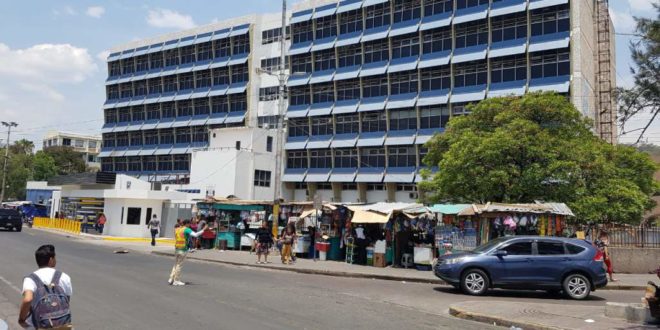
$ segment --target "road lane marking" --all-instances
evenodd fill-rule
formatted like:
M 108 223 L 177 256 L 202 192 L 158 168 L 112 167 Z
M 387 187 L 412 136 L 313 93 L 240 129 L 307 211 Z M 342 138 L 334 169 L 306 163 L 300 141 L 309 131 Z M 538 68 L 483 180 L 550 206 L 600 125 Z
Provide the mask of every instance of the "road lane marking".
M 4 277 L 0 276 L 0 281 L 4 283 L 14 290 L 15 291 L 20 294 L 22 293 L 22 290 L 20 289 L 16 286 L 6 279 Z

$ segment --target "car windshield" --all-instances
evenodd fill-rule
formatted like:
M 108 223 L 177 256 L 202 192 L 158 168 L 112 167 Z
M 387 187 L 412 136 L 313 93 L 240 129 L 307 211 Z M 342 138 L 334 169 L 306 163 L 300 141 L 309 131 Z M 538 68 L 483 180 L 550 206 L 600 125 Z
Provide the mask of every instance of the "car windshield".
M 479 246 L 471 252 L 476 253 L 483 253 L 490 250 L 491 249 L 495 246 L 507 240 L 507 237 L 501 237 L 490 241 L 485 244 Z

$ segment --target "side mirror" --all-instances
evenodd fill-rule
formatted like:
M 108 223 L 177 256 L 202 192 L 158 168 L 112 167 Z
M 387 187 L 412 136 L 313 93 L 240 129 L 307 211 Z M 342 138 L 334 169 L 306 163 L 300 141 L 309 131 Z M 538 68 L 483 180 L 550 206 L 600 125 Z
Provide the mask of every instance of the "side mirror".
M 506 250 L 499 250 L 495 252 L 495 256 L 499 257 L 499 258 L 507 256 L 508 254 Z

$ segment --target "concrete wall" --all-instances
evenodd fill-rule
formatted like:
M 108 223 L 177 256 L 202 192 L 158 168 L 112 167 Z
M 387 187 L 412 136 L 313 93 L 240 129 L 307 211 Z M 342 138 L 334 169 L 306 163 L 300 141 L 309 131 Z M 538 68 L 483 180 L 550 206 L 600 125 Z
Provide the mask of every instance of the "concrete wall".
M 104 211 L 107 221 L 104 231 L 104 235 L 127 237 L 151 237 L 146 225 L 148 222 L 146 218 L 148 208 L 152 208 L 152 214 L 156 214 L 161 220 L 163 200 L 133 199 L 113 199 L 105 199 Z M 126 225 L 128 212 L 128 208 L 141 208 L 141 218 L 139 225 Z M 122 214 L 123 207 L 123 216 Z
M 595 9 L 593 0 L 579 0 L 570 2 L 571 40 L 571 70 L 572 74 L 571 93 L 572 102 L 582 114 L 596 122 L 596 97 L 595 93 L 596 89 L 595 73 L 596 67 L 596 28 L 594 22 L 594 17 Z
M 656 270 L 660 265 L 660 248 L 650 248 L 646 249 L 636 248 L 609 248 L 610 253 L 613 261 L 613 268 L 615 273 L 629 273 L 648 274 L 648 273 Z

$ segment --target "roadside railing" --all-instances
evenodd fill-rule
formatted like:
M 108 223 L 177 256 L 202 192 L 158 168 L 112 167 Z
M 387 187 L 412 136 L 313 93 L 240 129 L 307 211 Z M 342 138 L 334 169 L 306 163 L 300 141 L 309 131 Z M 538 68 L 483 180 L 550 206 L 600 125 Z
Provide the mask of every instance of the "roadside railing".
M 655 227 L 635 226 L 616 226 L 618 227 L 600 228 L 603 230 L 607 230 L 610 242 L 609 246 L 616 247 L 626 247 L 649 248 L 660 248 L 660 228 Z
M 35 217 L 33 220 L 33 227 L 40 228 L 51 229 L 65 232 L 73 234 L 80 234 L 81 230 L 81 222 L 76 220 L 65 219 L 51 218 L 39 218 Z

